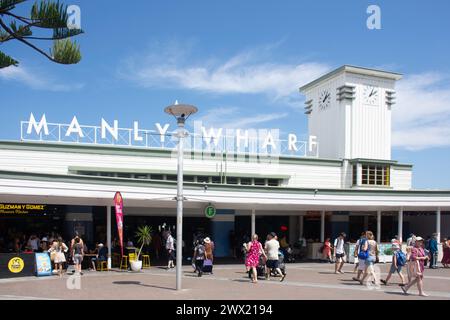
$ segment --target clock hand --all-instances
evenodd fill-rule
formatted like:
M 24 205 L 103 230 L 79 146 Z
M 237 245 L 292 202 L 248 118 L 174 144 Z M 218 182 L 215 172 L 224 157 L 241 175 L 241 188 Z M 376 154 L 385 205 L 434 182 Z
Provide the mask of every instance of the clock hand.
M 373 95 L 374 91 L 374 89 L 372 89 L 371 94 L 370 92 L 369 97 L 371 97 Z

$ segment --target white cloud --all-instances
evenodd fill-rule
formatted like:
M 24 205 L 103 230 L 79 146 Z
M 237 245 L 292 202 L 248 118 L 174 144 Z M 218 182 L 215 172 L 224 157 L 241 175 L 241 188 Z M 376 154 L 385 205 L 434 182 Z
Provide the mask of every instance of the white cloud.
M 4 68 L 0 69 L 0 80 L 7 81 L 16 81 L 25 85 L 33 89 L 39 90 L 54 91 L 69 91 L 81 89 L 85 85 L 78 83 L 70 83 L 62 84 L 46 75 L 39 74 L 35 72 L 32 72 L 22 66 L 18 67 L 11 66 L 11 67 Z
M 277 100 L 289 104 L 297 103 L 302 99 L 297 89 L 302 85 L 329 71 L 329 66 L 325 64 L 312 62 L 286 64 L 271 62 L 270 51 L 274 49 L 272 45 L 240 53 L 224 61 L 219 61 L 215 59 L 208 59 L 196 62 L 193 54 L 180 55 L 180 50 L 172 47 L 167 51 L 162 50 L 159 55 L 152 54 L 145 59 L 139 58 L 130 58 L 125 65 L 118 71 L 121 76 L 145 87 L 179 88 L 211 93 L 226 94 L 264 94 L 272 100 Z
M 258 128 L 261 124 L 276 120 L 282 119 L 287 117 L 289 113 L 280 113 L 258 114 L 250 116 L 246 115 L 244 117 L 241 113 L 239 108 L 235 107 L 231 107 L 227 108 L 222 107 L 218 108 L 209 109 L 205 115 L 199 117 L 196 121 L 201 121 L 204 126 L 211 127 L 231 129 L 237 129 Z
M 448 81 L 450 77 L 436 73 L 425 73 L 407 77 L 399 82 L 397 86 L 397 96 L 398 104 L 393 106 L 393 146 L 410 150 L 420 150 L 435 147 L 446 147 L 450 146 L 450 85 Z

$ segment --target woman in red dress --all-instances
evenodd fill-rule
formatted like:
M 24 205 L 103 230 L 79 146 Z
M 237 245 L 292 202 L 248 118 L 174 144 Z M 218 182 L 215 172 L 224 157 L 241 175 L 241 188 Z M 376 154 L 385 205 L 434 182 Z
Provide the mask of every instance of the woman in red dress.
M 328 262 L 332 263 L 331 254 L 331 247 L 330 238 L 326 238 L 325 242 L 324 242 L 322 254 L 323 254 L 323 259 L 328 261 Z
M 266 256 L 261 244 L 258 240 L 258 235 L 254 234 L 252 237 L 252 241 L 247 244 L 247 252 L 248 250 L 247 257 L 245 262 L 245 266 L 252 271 L 252 283 L 257 283 L 257 273 L 256 268 L 259 264 L 259 259 L 262 254 L 265 258 Z

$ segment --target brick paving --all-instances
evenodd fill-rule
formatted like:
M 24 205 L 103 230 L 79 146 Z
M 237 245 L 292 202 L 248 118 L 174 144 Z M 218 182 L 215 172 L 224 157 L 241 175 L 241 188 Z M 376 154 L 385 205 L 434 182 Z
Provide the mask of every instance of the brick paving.
M 286 264 L 288 274 L 284 282 L 279 282 L 278 278 L 272 277 L 269 281 L 261 280 L 256 284 L 250 283 L 243 265 L 215 265 L 213 275 L 205 275 L 199 279 L 192 271 L 192 267 L 184 266 L 183 291 L 175 291 L 175 270 L 166 270 L 159 267 L 153 267 L 137 273 L 114 270 L 107 272 L 86 272 L 81 278 L 81 288 L 69 290 L 67 286 L 69 275 L 65 275 L 61 278 L 56 276 L 39 278 L 33 277 L 10 279 L 0 279 L 0 299 L 80 299 L 84 300 L 107 299 L 121 299 L 208 300 L 230 299 L 234 300 L 249 299 L 255 300 L 290 299 L 294 300 L 313 299 L 373 300 L 450 299 L 450 269 L 425 270 L 425 292 L 431 296 L 427 298 L 418 296 L 415 288 L 411 289 L 411 294 L 407 296 L 403 295 L 398 283 L 400 279 L 394 275 L 389 286 L 382 286 L 378 289 L 360 285 L 351 279 L 354 275 L 353 266 L 349 264 L 344 267 L 345 274 L 334 275 L 334 265 L 317 263 Z M 390 264 L 380 265 L 382 279 L 385 277 Z

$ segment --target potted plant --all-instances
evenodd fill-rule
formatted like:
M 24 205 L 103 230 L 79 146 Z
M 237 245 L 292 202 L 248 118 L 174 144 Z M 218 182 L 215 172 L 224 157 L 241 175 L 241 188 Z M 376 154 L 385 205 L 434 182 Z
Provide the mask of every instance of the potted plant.
M 141 270 L 142 268 L 142 260 L 139 260 L 144 245 L 148 245 L 151 243 L 152 239 L 152 228 L 149 226 L 140 226 L 135 234 L 136 239 L 138 244 L 140 244 L 140 248 L 136 255 L 136 260 L 130 261 L 130 265 L 132 270 L 137 272 Z

